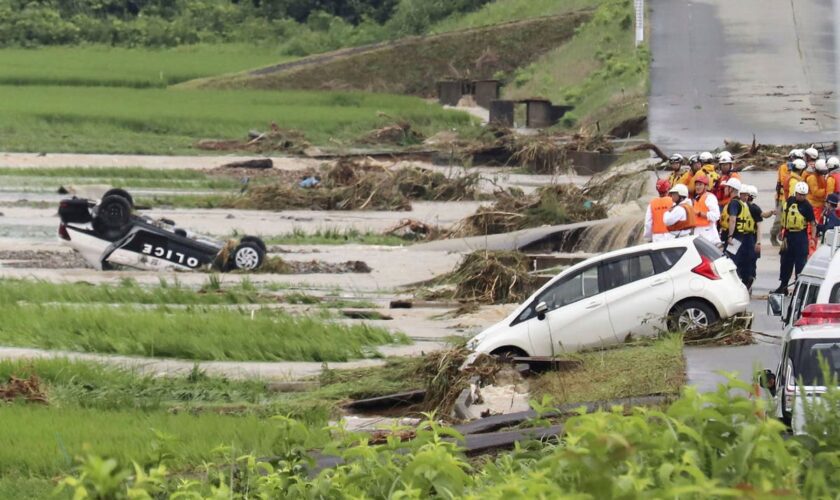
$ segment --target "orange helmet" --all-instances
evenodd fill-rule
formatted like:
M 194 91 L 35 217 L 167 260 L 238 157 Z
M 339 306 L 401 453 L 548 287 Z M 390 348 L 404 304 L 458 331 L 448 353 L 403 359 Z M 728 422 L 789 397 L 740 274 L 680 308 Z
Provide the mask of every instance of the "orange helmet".
M 695 184 L 699 182 L 707 186 L 708 186 L 709 182 L 707 176 L 703 174 L 700 174 L 696 176 L 695 175 L 694 180 Z
M 656 191 L 661 195 L 667 194 L 671 186 L 669 180 L 662 178 L 664 179 L 658 179 L 656 183 Z

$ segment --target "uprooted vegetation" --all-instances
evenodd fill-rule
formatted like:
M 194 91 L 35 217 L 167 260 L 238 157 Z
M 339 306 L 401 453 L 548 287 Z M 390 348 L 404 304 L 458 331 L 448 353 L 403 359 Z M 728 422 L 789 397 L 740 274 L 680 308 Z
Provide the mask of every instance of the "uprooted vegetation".
M 574 165 L 568 153 L 581 151 L 603 153 L 611 153 L 614 149 L 608 137 L 602 134 L 576 133 L 571 135 L 560 133 L 542 131 L 536 135 L 524 135 L 516 133 L 509 128 L 490 124 L 475 141 L 462 145 L 459 154 L 464 160 L 475 163 L 505 165 L 517 165 L 537 174 L 557 174 L 570 171 Z
M 458 201 L 478 198 L 479 173 L 470 173 L 449 177 L 442 173 L 416 167 L 404 167 L 397 170 L 391 170 L 385 166 L 366 162 L 362 163 L 342 158 L 335 166 L 324 169 L 310 176 L 315 186 L 305 189 L 296 184 L 274 184 L 254 186 L 242 196 L 228 200 L 224 205 L 234 208 L 274 210 L 282 210 L 300 208 L 318 210 L 411 210 L 411 199 L 437 201 Z
M 527 196 L 519 188 L 511 188 L 496 193 L 497 201 L 491 206 L 479 208 L 476 213 L 462 220 L 452 229 L 451 234 L 455 236 L 470 236 L 505 233 L 522 229 L 548 225 L 564 224 L 605 218 L 607 214 L 605 206 L 595 202 L 576 186 L 571 184 L 559 184 L 542 187 Z
M 455 287 L 436 292 L 438 296 L 445 295 L 452 299 L 469 303 L 499 304 L 520 302 L 526 298 L 535 290 L 536 280 L 529 272 L 528 260 L 522 253 L 499 251 L 476 251 L 465 256 L 456 269 L 433 280 L 432 285 Z

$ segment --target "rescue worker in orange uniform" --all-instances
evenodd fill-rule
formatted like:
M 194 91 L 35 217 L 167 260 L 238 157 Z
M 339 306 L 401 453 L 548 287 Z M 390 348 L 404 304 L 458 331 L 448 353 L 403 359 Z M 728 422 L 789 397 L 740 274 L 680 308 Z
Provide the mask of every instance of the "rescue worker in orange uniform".
M 792 149 L 789 153 L 788 160 L 779 166 L 777 172 L 776 195 L 776 214 L 782 213 L 782 206 L 785 202 L 787 198 L 788 180 L 793 167 L 793 161 L 800 159 L 804 160 L 804 150 L 800 149 Z M 770 238 L 772 246 L 779 246 L 779 240 L 778 236 L 781 228 L 780 221 L 780 217 L 776 216 L 774 220 L 770 234 Z
M 686 236 L 690 236 L 695 225 L 695 213 L 690 200 L 687 186 L 683 184 L 678 184 L 670 188 L 669 193 L 674 204 L 674 206 L 664 214 L 663 219 L 670 233 L 676 238 Z
M 813 209 L 816 221 L 821 221 L 826 198 L 829 192 L 828 187 L 829 181 L 834 182 L 827 176 L 828 170 L 826 160 L 822 159 L 817 159 L 814 165 L 814 172 L 809 174 L 805 179 L 809 187 L 809 192 L 807 196 L 807 200 L 811 205 Z M 809 255 L 815 251 L 818 245 L 818 240 L 816 232 L 810 232 L 809 249 Z
M 674 235 L 671 234 L 664 221 L 664 214 L 671 209 L 674 203 L 672 199 L 668 193 L 671 187 L 669 181 L 663 178 L 657 180 L 656 187 L 659 197 L 652 199 L 647 208 L 645 217 L 644 234 L 644 238 L 648 241 L 656 242 L 674 239 Z
M 693 205 L 695 213 L 695 223 L 694 234 L 699 236 L 716 245 L 721 243 L 717 227 L 717 223 L 720 218 L 719 203 L 714 195 L 706 190 L 709 183 L 708 179 L 704 174 L 700 173 L 694 177 L 695 187 L 694 201 Z
M 830 180 L 828 185 L 833 186 L 833 190 L 829 189 L 827 190 L 829 195 L 833 193 L 840 193 L 840 158 L 833 156 L 827 160 L 827 165 L 829 172 L 829 176 Z

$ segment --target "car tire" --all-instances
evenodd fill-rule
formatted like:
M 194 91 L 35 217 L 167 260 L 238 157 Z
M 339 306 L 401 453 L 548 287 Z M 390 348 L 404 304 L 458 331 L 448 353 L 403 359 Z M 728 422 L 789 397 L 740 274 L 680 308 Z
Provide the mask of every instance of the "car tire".
M 265 254 L 259 246 L 253 242 L 242 242 L 234 249 L 229 258 L 229 268 L 232 269 L 247 271 L 253 271 L 261 266 L 265 258 Z
M 102 199 L 96 209 L 96 215 L 92 222 L 94 230 L 103 238 L 113 241 L 125 235 L 131 226 L 131 208 L 130 204 L 124 197 L 117 195 L 112 195 Z
M 126 190 L 118 188 L 107 190 L 102 197 L 102 200 L 110 196 L 120 196 L 126 199 L 133 210 L 134 204 L 133 198 Z
M 491 352 L 491 355 L 496 356 L 500 361 L 504 361 L 509 360 L 516 357 L 527 357 L 527 353 L 520 349 L 516 347 L 510 346 L 506 346 L 498 348 Z
M 698 300 L 689 300 L 679 303 L 674 307 L 669 315 L 668 322 L 668 326 L 669 330 L 675 332 L 680 331 L 684 332 L 697 328 L 705 328 L 714 324 L 719 320 L 718 315 L 714 308 L 702 301 Z
M 267 247 L 265 243 L 259 237 L 253 236 L 245 236 L 240 239 L 240 243 L 254 243 L 259 246 L 264 254 L 267 254 Z

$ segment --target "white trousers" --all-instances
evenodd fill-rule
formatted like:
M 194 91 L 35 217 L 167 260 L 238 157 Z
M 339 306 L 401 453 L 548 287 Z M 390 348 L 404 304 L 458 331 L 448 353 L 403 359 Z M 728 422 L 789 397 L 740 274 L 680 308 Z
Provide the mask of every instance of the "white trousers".
M 662 233 L 656 234 L 655 232 L 652 236 L 652 242 L 656 242 L 667 241 L 675 239 L 675 236 L 669 232 L 665 232 L 667 233 Z
M 721 243 L 721 241 L 717 229 L 716 224 L 710 224 L 709 226 L 701 227 L 694 227 L 694 234 L 703 238 L 711 243 L 716 245 Z

